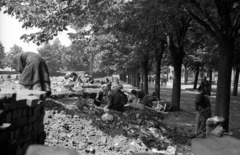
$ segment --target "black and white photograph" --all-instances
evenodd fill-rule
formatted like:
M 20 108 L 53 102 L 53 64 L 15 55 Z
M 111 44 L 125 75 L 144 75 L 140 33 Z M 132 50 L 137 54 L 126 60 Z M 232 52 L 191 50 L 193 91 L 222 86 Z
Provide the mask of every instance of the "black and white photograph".
M 0 155 L 240 155 L 240 84 L 239 80 L 240 64 L 240 0 L 0 0 Z

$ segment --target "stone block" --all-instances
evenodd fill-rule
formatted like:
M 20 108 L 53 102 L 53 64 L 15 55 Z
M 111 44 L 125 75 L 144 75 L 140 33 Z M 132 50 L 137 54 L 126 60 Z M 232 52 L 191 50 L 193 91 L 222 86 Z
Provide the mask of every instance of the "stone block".
M 39 105 L 33 108 L 33 115 L 36 115 L 40 112 L 40 110 L 41 106 Z M 40 105 L 42 101 L 39 101 Z M 39 116 L 37 116 L 37 117 L 38 117 Z
M 28 125 L 26 125 L 24 126 L 23 127 L 22 133 L 24 134 L 27 134 L 28 132 Z
M 17 108 L 17 104 L 15 103 L 5 103 L 3 108 L 2 109 L 6 110 L 4 111 L 8 111 L 15 110 Z
M 15 155 L 22 155 L 23 154 L 23 150 L 22 150 L 21 146 L 18 146 L 17 150 L 16 151 Z
M 9 140 L 12 141 L 14 140 L 15 136 L 14 135 L 14 131 L 10 131 L 12 132 L 9 132 Z
M 43 113 L 41 114 L 40 115 L 37 119 L 38 122 L 44 122 L 44 115 L 46 114 Z
M 18 118 L 22 117 L 23 109 L 18 109 L 18 117 L 17 115 Z
M 6 120 L 5 121 L 6 123 L 10 123 L 12 119 L 12 113 L 10 112 L 9 111 L 6 115 Z
M 16 129 L 14 135 L 15 133 L 15 135 L 16 140 L 19 136 L 19 129 Z
M 37 122 L 36 122 L 34 123 L 33 124 L 33 130 L 37 130 Z
M 28 128 L 30 130 L 27 132 L 31 132 L 33 129 L 33 124 L 30 124 Z
M 26 104 L 30 107 L 34 107 L 38 105 L 39 100 L 38 97 L 34 96 L 28 96 L 26 97 L 27 103 Z
M 0 91 L 0 103 L 12 103 L 16 102 L 16 92 L 14 91 Z
M 28 120 L 28 124 L 30 124 L 36 121 L 37 119 L 37 115 L 34 115 L 30 116 Z
M 33 114 L 33 108 L 29 108 L 28 106 L 27 111 L 27 116 L 32 116 Z
M 40 144 L 44 144 L 44 142 L 46 138 L 46 133 L 44 132 L 42 132 L 42 134 L 37 136 L 40 138 L 37 139 L 37 143 Z
M 23 112 L 22 115 L 25 116 L 27 115 L 27 108 L 23 108 Z
M 12 124 L 10 129 L 15 129 L 23 126 L 28 124 L 28 119 L 25 115 L 25 117 L 20 118 L 13 121 L 11 121 L 11 125 Z
M 18 110 L 14 110 L 12 113 L 12 119 L 17 119 L 18 117 Z
M 47 96 L 46 97 L 46 92 L 44 91 L 32 91 L 32 95 L 35 96 L 36 96 L 40 99 L 39 100 L 45 101 L 45 100 Z
M 19 126 L 23 126 L 28 124 L 28 119 L 25 115 L 25 117 L 23 117 L 19 119 L 18 118 Z
M 0 127 L 5 121 L 5 115 L 4 110 L 0 110 Z
M 6 141 L 8 140 L 8 136 L 7 132 L 8 134 L 7 130 L 0 130 L 0 147 L 1 145 L 0 149 L 3 145 L 6 145 Z
M 27 106 L 26 102 L 27 104 L 27 100 L 24 98 L 17 98 L 16 100 L 17 108 L 25 108 Z
M 61 148 L 56 148 L 50 147 L 39 145 L 31 145 L 27 150 L 26 155 L 78 155 L 78 152 L 74 150 L 65 149 Z
M 23 148 L 22 149 L 24 154 L 25 154 L 28 147 L 29 147 L 29 143 L 27 142 L 23 144 Z
M 41 135 L 44 131 L 44 126 L 42 125 L 40 125 L 37 130 L 37 135 Z
M 202 139 L 193 139 L 192 142 L 192 150 L 194 155 L 240 155 L 240 140 L 236 139 L 232 137 L 224 136 L 226 137 L 218 137 Z
M 20 145 L 26 142 L 28 142 L 32 140 L 36 141 L 36 134 L 37 136 L 36 131 L 32 131 L 31 133 L 28 133 L 24 135 L 19 136 L 17 143 Z

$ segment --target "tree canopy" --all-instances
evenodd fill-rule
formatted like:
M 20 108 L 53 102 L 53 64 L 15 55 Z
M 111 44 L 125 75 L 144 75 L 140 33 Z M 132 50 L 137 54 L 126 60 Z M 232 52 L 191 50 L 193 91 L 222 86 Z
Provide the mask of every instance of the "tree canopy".
M 6 54 L 4 51 L 4 48 L 1 42 L 0 43 L 0 68 L 4 68 L 5 66 L 4 61 Z

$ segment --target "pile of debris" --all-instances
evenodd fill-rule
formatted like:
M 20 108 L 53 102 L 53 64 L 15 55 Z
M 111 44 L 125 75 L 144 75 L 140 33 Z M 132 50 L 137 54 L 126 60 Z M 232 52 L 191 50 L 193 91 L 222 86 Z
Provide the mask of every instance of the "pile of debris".
M 57 101 L 49 98 L 46 102 L 45 129 L 47 136 L 45 145 L 63 148 L 68 148 L 77 150 L 81 154 L 112 154 L 130 154 L 140 152 L 151 153 L 174 154 L 180 150 L 185 150 L 184 154 L 191 154 L 190 148 L 188 145 L 192 135 L 182 132 L 168 128 L 166 124 L 162 123 L 162 119 L 164 119 L 164 115 L 150 108 L 146 108 L 133 102 L 132 105 L 126 105 L 124 113 L 109 110 L 109 113 L 105 113 L 102 107 L 94 107 L 92 99 L 84 98 L 80 101 L 77 99 L 71 98 L 73 99 L 62 99 Z

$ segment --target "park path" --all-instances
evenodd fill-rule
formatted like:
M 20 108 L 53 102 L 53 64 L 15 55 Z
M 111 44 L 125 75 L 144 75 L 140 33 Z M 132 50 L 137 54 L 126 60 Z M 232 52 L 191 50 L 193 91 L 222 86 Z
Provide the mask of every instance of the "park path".
M 167 117 L 163 121 L 173 128 L 176 127 L 180 129 L 184 130 L 188 132 L 194 132 L 195 126 L 195 104 L 194 104 L 196 96 L 198 92 L 192 90 L 193 85 L 186 85 L 182 84 L 181 87 L 181 101 L 180 99 L 181 106 L 180 104 L 181 111 L 177 112 L 170 112 Z M 230 110 L 230 114 L 229 131 L 233 133 L 234 137 L 239 138 L 240 140 L 240 95 L 239 93 L 237 97 L 235 97 L 231 96 Z M 172 88 L 172 83 L 168 82 L 166 86 L 161 86 L 161 98 L 171 100 Z M 216 92 L 215 94 L 216 89 L 216 85 L 213 86 L 213 92 L 211 97 L 210 95 L 210 100 L 212 108 L 212 115 L 214 115 L 215 106 Z M 130 89 L 137 89 L 131 85 L 126 83 L 127 82 L 122 82 L 123 86 L 125 90 Z M 154 90 L 154 86 L 153 84 L 149 84 L 149 93 L 153 92 Z

